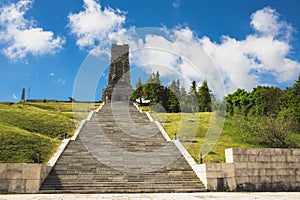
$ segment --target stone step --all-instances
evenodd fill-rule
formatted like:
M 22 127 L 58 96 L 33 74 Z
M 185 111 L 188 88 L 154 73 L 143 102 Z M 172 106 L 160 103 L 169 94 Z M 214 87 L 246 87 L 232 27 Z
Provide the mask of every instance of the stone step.
M 110 104 L 105 104 L 100 112 L 94 114 L 90 121 L 86 122 L 81 131 L 78 138 L 74 141 L 70 141 L 67 147 L 64 151 L 44 182 L 41 187 L 40 193 L 112 193 L 161 192 L 196 192 L 205 191 L 204 187 L 189 165 L 173 143 L 166 141 L 154 123 L 149 122 L 148 118 L 144 113 L 140 113 L 135 107 L 131 106 L 126 111 L 126 104 L 122 103 L 116 103 L 112 109 Z M 146 172 L 141 171 L 143 165 L 150 169 L 155 169 L 154 171 Z M 130 154 L 135 152 L 136 156 Z M 149 154 L 154 156 L 145 156 Z
M 199 181 L 194 180 L 190 179 L 176 180 L 170 181 L 166 180 L 165 182 L 150 181 L 146 181 L 142 179 L 138 180 L 133 180 L 125 181 L 127 180 L 120 181 L 116 179 L 108 179 L 94 180 L 96 179 L 82 180 L 70 179 L 66 180 L 56 179 L 50 179 L 48 183 L 47 182 L 47 187 L 53 187 L 61 185 L 64 186 L 79 186 L 83 185 L 88 186 L 94 186 L 103 187 L 111 185 L 121 185 L 124 187 L 128 184 L 139 184 L 140 186 L 144 185 L 145 188 L 148 185 L 173 185 L 178 184 L 186 186 L 191 185 L 189 186 L 195 185 L 195 186 L 199 185 Z
M 122 188 L 111 187 L 101 188 L 89 188 L 89 187 L 77 189 L 73 188 L 68 190 L 64 188 L 59 187 L 55 189 L 51 188 L 47 189 L 42 189 L 38 192 L 42 194 L 60 193 L 64 193 L 85 194 L 89 194 L 98 193 L 96 194 L 103 193 L 176 193 L 197 192 L 204 192 L 206 191 L 205 187 L 201 187 L 193 188 L 195 187 L 178 188 L 174 188 L 170 187 L 166 188 L 160 188 L 155 186 L 151 188 L 130 188 L 132 187 Z
M 133 190 L 150 189 L 156 188 L 162 190 L 171 190 L 171 191 L 175 189 L 201 189 L 201 187 L 199 186 L 188 185 L 178 184 L 156 184 L 158 183 L 153 184 L 147 183 L 143 185 L 139 182 L 140 183 L 131 183 L 117 184 L 89 185 L 63 185 L 56 185 L 44 187 L 43 190 L 51 190 L 55 189 L 68 190 L 72 190 L 89 189 L 93 190 L 94 189 L 98 189 L 104 191 L 104 189 L 110 188 L 121 189 Z M 195 183 L 192 184 L 196 185 Z
M 194 176 L 193 172 L 188 169 L 178 170 L 172 170 L 174 171 L 163 169 L 152 172 L 141 172 L 132 170 L 131 172 L 125 172 L 114 169 L 109 170 L 109 168 L 107 168 L 95 169 L 95 168 L 88 171 L 78 170 L 67 171 L 67 167 L 66 169 L 56 169 L 51 172 L 50 171 L 49 178 L 50 176 L 54 177 L 61 173 L 61 178 L 70 178 L 82 176 L 93 178 L 101 177 L 110 174 L 118 176 L 120 175 L 125 178 L 130 177 L 142 177 L 145 179 L 151 179 L 154 177 L 161 177 L 178 178 L 182 179 L 193 178 L 196 180 L 199 180 Z

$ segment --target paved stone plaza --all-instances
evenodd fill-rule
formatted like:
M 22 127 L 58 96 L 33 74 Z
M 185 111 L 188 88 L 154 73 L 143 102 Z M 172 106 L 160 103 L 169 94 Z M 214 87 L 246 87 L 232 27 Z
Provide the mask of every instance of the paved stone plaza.
M 210 193 L 204 192 L 206 193 L 166 193 L 162 194 L 158 193 L 152 194 L 154 193 L 144 194 L 45 194 L 23 195 L 0 195 L 0 200 L 52 200 L 61 200 L 59 199 L 70 200 L 74 199 L 79 200 L 88 199 L 107 200 L 111 199 L 118 200 L 118 199 L 123 200 L 156 200 L 154 199 L 161 200 L 196 200 L 204 199 L 217 200 L 240 200 L 238 199 L 247 200 L 257 199 L 268 200 L 273 200 L 277 199 L 284 200 L 300 200 L 300 193 L 291 192 L 289 193 L 216 193 L 214 192 Z

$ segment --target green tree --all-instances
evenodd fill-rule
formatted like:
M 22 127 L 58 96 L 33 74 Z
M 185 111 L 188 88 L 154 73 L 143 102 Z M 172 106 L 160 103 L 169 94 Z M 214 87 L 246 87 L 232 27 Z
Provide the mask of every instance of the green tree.
M 180 98 L 181 102 L 183 98 L 184 99 L 187 95 L 187 91 L 186 93 L 185 87 L 181 87 L 180 90 Z
M 165 87 L 161 86 L 160 75 L 158 71 L 156 72 L 158 73 L 152 73 L 146 83 L 143 87 L 143 91 L 144 97 L 148 100 L 150 100 L 150 104 L 155 104 L 160 102 L 163 98 L 163 92 L 164 88 Z
M 179 104 L 180 92 L 178 86 L 178 84 L 174 81 L 172 81 L 168 88 L 168 94 L 169 92 L 168 97 L 169 97 L 168 100 L 168 111 L 171 112 L 179 112 L 180 108 Z
M 136 86 L 135 89 L 131 96 L 131 100 L 135 101 L 135 100 L 143 97 L 144 96 L 143 93 L 143 84 L 139 76 L 137 83 L 136 82 Z
M 299 73 L 298 79 L 292 87 L 286 89 L 286 90 L 281 100 L 282 106 L 281 112 L 280 114 L 284 116 L 289 116 L 293 119 L 292 120 L 296 122 L 295 129 L 296 132 L 300 133 L 300 75 Z
M 293 87 L 288 90 L 287 99 L 286 97 L 286 102 L 288 105 L 288 106 L 292 111 L 292 113 L 295 119 L 300 123 L 300 75 L 299 73 L 298 79 L 293 86 Z
M 197 86 L 196 81 L 192 81 L 192 86 L 191 84 L 189 94 L 197 94 Z
M 270 147 L 274 148 L 277 147 L 281 148 L 294 147 L 299 147 L 299 145 L 293 142 L 292 137 L 295 133 L 293 128 L 295 124 L 291 119 L 286 117 L 280 116 L 278 117 L 274 115 L 256 116 L 247 116 L 236 114 L 234 117 L 235 125 L 239 130 L 241 134 L 241 138 L 246 142 L 254 144 L 262 145 L 266 147 Z
M 212 101 L 211 96 L 211 91 L 208 86 L 206 79 L 205 81 L 203 81 L 201 86 L 199 87 L 198 92 L 198 97 L 199 107 L 200 112 L 211 112 L 212 109 L 211 108 L 212 104 L 211 106 Z
M 224 99 L 226 103 L 227 111 L 230 115 L 232 115 L 236 112 L 240 112 L 241 111 L 243 106 L 246 105 L 247 105 L 248 101 L 247 102 L 248 96 L 248 92 L 243 89 L 238 88 L 234 93 L 227 95 Z
M 197 95 L 197 86 L 196 81 L 192 81 L 192 85 L 190 87 L 189 93 L 184 97 L 180 104 L 181 110 L 181 111 L 186 112 L 198 112 L 199 110 L 199 105 Z
M 252 99 L 251 104 L 252 102 L 252 108 L 251 112 L 256 115 L 271 115 L 276 114 L 280 111 L 281 103 L 281 99 L 283 95 L 283 93 L 281 89 L 274 87 L 263 86 L 259 86 L 255 88 L 254 88 L 251 94 Z
M 141 80 L 139 76 L 137 83 L 136 84 L 136 89 L 138 89 L 142 87 L 142 85 L 143 85 Z

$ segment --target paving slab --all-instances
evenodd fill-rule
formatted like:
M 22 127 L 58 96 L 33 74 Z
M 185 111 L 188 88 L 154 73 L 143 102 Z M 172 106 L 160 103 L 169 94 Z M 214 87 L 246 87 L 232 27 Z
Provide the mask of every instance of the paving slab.
M 111 200 L 109 199 L 118 200 L 199 200 L 203 199 L 216 200 L 254 200 L 252 199 L 261 200 L 274 200 L 278 199 L 283 200 L 300 200 L 300 193 L 294 192 L 288 192 L 268 193 L 264 192 L 260 193 L 223 193 L 207 192 L 205 193 L 162 193 L 164 194 L 158 193 L 136 194 L 47 194 L 9 195 L 0 195 L 0 200 L 62 200 L 74 200 L 72 199 L 81 200 L 89 199 L 106 200 Z

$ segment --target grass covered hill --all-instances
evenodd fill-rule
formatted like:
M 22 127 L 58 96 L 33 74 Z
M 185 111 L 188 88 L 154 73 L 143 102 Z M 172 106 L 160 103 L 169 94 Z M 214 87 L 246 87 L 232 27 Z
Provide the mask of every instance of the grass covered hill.
M 69 102 L 27 102 L 23 103 L 0 103 L 0 162 L 46 163 L 55 151 L 64 137 L 71 137 L 80 121 L 86 118 L 89 112 L 100 106 L 100 104 L 82 103 L 76 103 L 75 106 Z M 217 116 L 214 112 L 186 113 L 158 113 L 152 112 L 153 119 L 160 121 L 172 140 L 176 135 L 178 139 L 187 140 L 193 140 L 198 142 L 188 143 L 183 142 L 183 144 L 198 163 L 200 159 L 200 150 L 202 146 L 212 119 Z M 221 134 L 216 143 L 209 153 L 202 158 L 205 163 L 216 162 L 225 162 L 224 149 L 234 147 L 268 147 L 251 141 L 245 138 L 245 133 L 238 128 L 238 119 L 234 117 L 230 116 L 226 118 Z M 291 135 L 293 141 L 300 145 L 300 134 Z M 149 111 L 150 107 L 141 107 L 144 111 Z
M 38 163 L 46 163 L 60 144 L 63 138 L 72 136 L 79 122 L 88 116 L 88 111 L 93 110 L 95 105 L 81 103 L 83 105 L 76 106 L 76 110 L 73 109 L 72 103 L 66 102 L 26 102 L 24 103 L 0 103 L 0 137 L 1 141 L 0 162 L 15 162 Z
M 200 161 L 200 151 L 209 128 L 211 124 L 212 119 L 216 114 L 212 112 L 201 112 L 199 113 L 151 113 L 154 119 L 160 121 L 171 139 L 174 139 L 176 134 L 177 139 L 184 140 L 194 140 L 198 142 L 181 142 L 198 164 Z M 203 162 L 206 163 L 225 162 L 225 149 L 234 147 L 249 148 L 260 147 L 260 146 L 247 143 L 243 142 L 238 131 L 235 127 L 233 122 L 231 118 L 226 118 L 223 129 L 216 143 L 211 151 L 207 155 L 203 155 Z M 196 130 L 189 130 L 194 129 Z
M 194 159 L 199 163 L 200 157 L 200 151 L 209 128 L 211 126 L 211 122 L 214 117 L 217 117 L 217 114 L 213 112 L 187 113 L 158 113 L 152 112 L 151 114 L 155 120 L 160 121 L 171 139 L 174 139 L 176 134 L 177 139 L 186 140 L 195 140 L 198 142 L 186 142 L 188 143 L 182 142 L 182 143 Z M 226 117 L 223 128 L 219 137 L 216 143 L 209 153 L 203 157 L 203 162 L 206 163 L 225 162 L 225 149 L 230 148 L 236 147 L 245 148 L 269 148 L 269 146 L 260 144 L 254 141 L 245 139 L 244 136 L 245 133 L 239 129 L 237 124 L 239 121 L 234 117 Z M 294 147 L 300 147 L 300 134 L 289 135 L 289 138 L 299 145 Z M 255 139 L 254 135 L 252 139 Z M 194 130 L 192 130 L 194 126 Z

